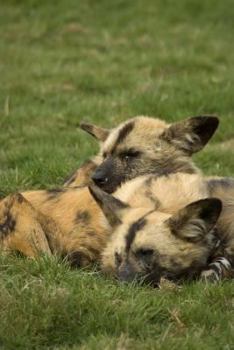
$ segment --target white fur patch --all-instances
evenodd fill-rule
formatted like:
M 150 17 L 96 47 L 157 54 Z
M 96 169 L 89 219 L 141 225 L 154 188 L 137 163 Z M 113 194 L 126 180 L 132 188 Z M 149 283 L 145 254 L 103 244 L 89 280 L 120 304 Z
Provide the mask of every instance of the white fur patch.
M 210 269 L 208 270 L 202 271 L 201 275 L 201 279 L 205 280 L 206 281 L 219 281 L 219 279 L 220 279 L 218 274 L 212 269 Z
M 219 264 L 223 265 L 226 269 L 230 269 L 231 268 L 231 264 L 230 263 L 226 258 L 222 257 L 221 257 L 217 259 L 216 260 L 215 264 L 219 263 Z

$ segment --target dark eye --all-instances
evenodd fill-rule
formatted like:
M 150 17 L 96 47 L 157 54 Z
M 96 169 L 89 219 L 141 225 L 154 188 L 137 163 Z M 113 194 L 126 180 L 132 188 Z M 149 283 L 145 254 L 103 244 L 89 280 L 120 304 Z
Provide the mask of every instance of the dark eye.
M 121 265 L 122 261 L 121 255 L 119 253 L 115 252 L 115 260 L 116 266 L 120 266 Z
M 125 159 L 123 160 L 128 161 L 137 157 L 140 155 L 140 152 L 135 150 L 131 150 L 130 148 L 130 150 L 120 153 L 120 155 L 119 155 L 121 159 Z
M 136 253 L 136 255 L 140 258 L 150 258 L 152 257 L 154 252 L 153 249 L 139 249 Z

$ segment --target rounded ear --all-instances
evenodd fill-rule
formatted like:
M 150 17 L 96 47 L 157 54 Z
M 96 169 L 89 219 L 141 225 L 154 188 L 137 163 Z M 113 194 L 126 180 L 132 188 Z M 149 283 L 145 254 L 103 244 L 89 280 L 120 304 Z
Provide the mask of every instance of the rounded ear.
M 193 242 L 197 242 L 203 239 L 205 235 L 213 229 L 217 222 L 221 213 L 222 207 L 222 203 L 220 199 L 214 198 L 207 198 L 192 203 L 188 205 L 170 218 L 167 222 L 170 228 L 172 233 L 180 238 Z
M 123 202 L 111 195 L 105 192 L 98 187 L 94 185 L 90 185 L 89 190 L 91 194 L 99 206 L 102 210 L 105 216 L 112 227 L 114 227 L 122 223 L 122 218 L 126 210 L 130 209 L 129 208 L 128 204 L 127 204 Z
M 80 122 L 79 125 L 80 128 L 88 133 L 98 140 L 102 142 L 103 142 L 106 140 L 110 133 L 110 130 L 108 129 L 102 128 L 93 124 L 86 123 L 84 122 Z
M 208 142 L 215 132 L 219 124 L 219 119 L 215 116 L 196 116 L 173 124 L 167 128 L 161 136 L 164 139 L 171 143 L 172 143 L 185 152 L 190 155 L 201 150 Z

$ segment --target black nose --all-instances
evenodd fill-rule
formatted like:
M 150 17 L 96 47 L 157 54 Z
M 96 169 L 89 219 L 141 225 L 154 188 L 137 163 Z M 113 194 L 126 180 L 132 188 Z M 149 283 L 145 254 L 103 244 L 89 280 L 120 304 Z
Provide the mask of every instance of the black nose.
M 101 186 L 107 183 L 108 182 L 108 178 L 107 178 L 102 170 L 96 170 L 92 176 L 92 179 L 97 186 Z

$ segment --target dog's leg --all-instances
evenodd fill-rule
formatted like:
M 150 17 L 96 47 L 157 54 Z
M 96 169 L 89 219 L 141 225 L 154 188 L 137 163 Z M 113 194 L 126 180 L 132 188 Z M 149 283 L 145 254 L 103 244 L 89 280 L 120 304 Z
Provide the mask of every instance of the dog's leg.
M 71 175 L 65 180 L 63 186 L 66 187 L 86 186 L 90 185 L 91 181 L 91 176 L 92 174 L 101 162 L 100 156 L 96 156 L 84 162 L 79 169 L 78 169 Z
M 220 256 L 221 257 L 216 257 L 207 267 L 207 269 L 206 269 L 201 272 L 200 279 L 207 282 L 216 282 L 220 281 L 224 279 L 228 279 L 233 278 L 233 270 L 232 265 L 228 259 L 224 257 Z

